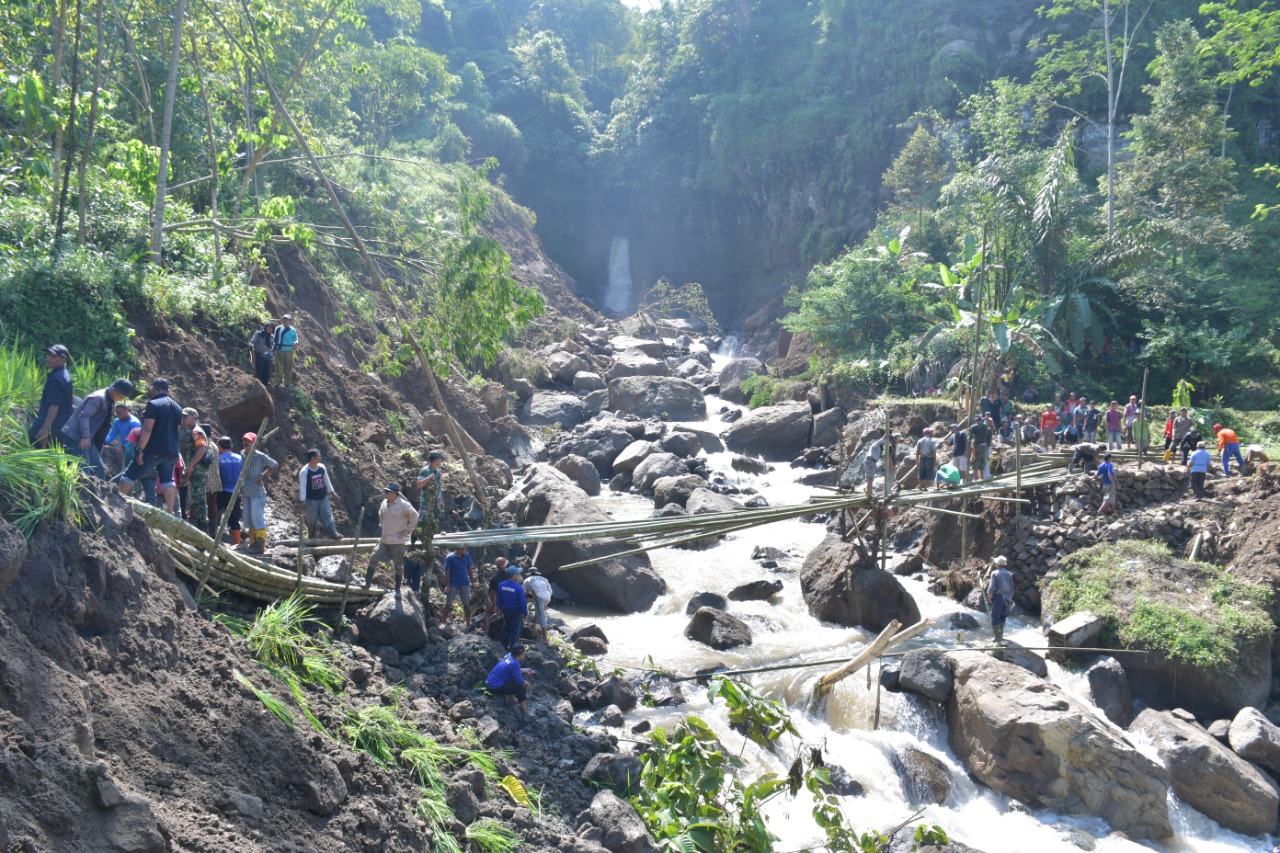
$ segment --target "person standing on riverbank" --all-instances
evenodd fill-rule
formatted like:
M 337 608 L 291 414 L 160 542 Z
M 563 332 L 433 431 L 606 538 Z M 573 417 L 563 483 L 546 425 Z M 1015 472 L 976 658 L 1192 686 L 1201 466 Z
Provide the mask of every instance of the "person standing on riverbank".
M 1201 441 L 1197 445 L 1197 449 L 1190 455 L 1190 459 L 1186 464 L 1186 470 L 1189 474 L 1193 492 L 1195 496 L 1194 500 L 1198 502 L 1203 500 L 1205 496 L 1205 483 L 1209 469 L 1212 462 L 1212 457 L 1206 447 L 1205 442 Z
M 337 532 L 333 517 L 331 499 L 337 499 L 327 468 L 321 461 L 320 449 L 314 448 L 308 450 L 306 463 L 298 472 L 300 500 L 304 503 L 309 536 L 316 537 L 318 525 L 331 540 L 340 541 L 343 537 Z
M 937 442 L 933 439 L 933 428 L 926 427 L 923 431 L 922 438 L 917 441 L 916 448 L 918 482 L 917 489 L 922 491 L 927 490 L 932 483 L 936 472 L 936 452 Z
M 1007 568 L 1007 557 L 997 555 L 992 562 L 992 570 L 987 586 L 986 593 L 989 604 L 994 639 L 997 645 L 1005 645 L 1004 636 L 1005 623 L 1013 602 L 1014 584 L 1012 575 Z
M 248 455 L 258 439 L 257 433 L 249 432 L 243 435 L 243 444 L 247 460 L 241 474 L 244 480 L 241 490 L 244 501 L 244 508 L 249 530 L 250 546 L 248 550 L 249 554 L 264 554 L 267 545 L 266 512 L 267 495 L 263 479 L 276 470 L 279 463 L 259 449 Z
M 471 619 L 470 594 L 472 561 L 466 546 L 459 545 L 454 552 L 445 558 L 444 567 L 446 587 L 445 594 L 446 599 L 439 626 L 442 631 L 448 623 L 454 600 L 457 599 L 463 608 L 464 618 L 464 631 Z
M 528 605 L 519 566 L 512 565 L 507 568 L 508 577 L 498 587 L 496 598 L 497 606 L 504 619 L 502 644 L 508 650 L 518 646 Z

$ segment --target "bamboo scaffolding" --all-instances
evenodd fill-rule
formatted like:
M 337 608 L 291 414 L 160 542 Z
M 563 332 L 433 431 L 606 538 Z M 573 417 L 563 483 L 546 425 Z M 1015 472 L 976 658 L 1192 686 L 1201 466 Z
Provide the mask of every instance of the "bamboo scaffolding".
M 819 701 L 829 694 L 836 684 L 853 674 L 890 648 L 916 636 L 932 626 L 933 622 L 928 619 L 923 619 L 907 628 L 900 630 L 902 624 L 896 620 L 892 621 L 873 642 L 838 669 L 820 678 L 814 687 L 813 700 Z

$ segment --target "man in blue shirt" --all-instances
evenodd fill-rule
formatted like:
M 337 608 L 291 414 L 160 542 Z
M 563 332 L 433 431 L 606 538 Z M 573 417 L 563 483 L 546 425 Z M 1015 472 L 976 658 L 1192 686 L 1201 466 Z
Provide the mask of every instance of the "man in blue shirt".
M 132 462 L 132 450 L 126 443 L 128 437 L 134 428 L 141 428 L 141 422 L 132 414 L 128 403 L 120 402 L 115 405 L 115 419 L 107 433 L 104 443 L 106 447 L 119 447 L 123 455 L 121 470 L 128 467 Z
M 507 579 L 499 584 L 496 594 L 497 607 L 504 617 L 502 644 L 509 650 L 519 644 L 524 618 L 527 612 L 527 599 L 522 582 L 521 570 L 518 566 L 512 565 L 507 568 Z
M 241 545 L 242 537 L 241 512 L 241 497 L 237 495 L 233 506 L 231 500 L 232 496 L 243 469 L 243 458 L 233 451 L 231 437 L 223 436 L 218 439 L 219 454 L 217 462 L 219 469 L 219 476 L 222 486 L 217 495 L 217 506 L 219 518 L 230 508 L 227 529 L 230 533 L 232 545 Z
M 522 714 L 527 714 L 527 685 L 525 679 L 526 674 L 532 674 L 531 670 L 526 670 L 521 666 L 525 653 L 525 645 L 516 643 L 510 649 L 507 655 L 490 671 L 485 681 L 485 689 L 493 694 L 512 696 L 517 700 Z
M 1207 474 L 1212 461 L 1212 457 L 1206 446 L 1205 442 L 1201 441 L 1196 444 L 1196 450 L 1191 453 L 1186 469 L 1189 473 L 1192 487 L 1195 497 L 1195 501 L 1203 501 L 1205 494 L 1205 483 Z
M 48 447 L 58 443 L 60 433 L 73 412 L 73 383 L 66 366 L 69 359 L 69 351 L 63 344 L 55 344 L 46 349 L 46 361 L 47 373 L 37 411 L 28 429 L 28 436 L 34 447 Z
M 1103 462 L 1098 467 L 1096 475 L 1101 481 L 1104 488 L 1104 498 L 1099 510 L 1100 515 L 1108 512 L 1114 515 L 1116 511 L 1117 497 L 1117 486 L 1115 470 L 1110 453 L 1104 453 Z
M 281 386 L 288 386 L 292 384 L 295 353 L 298 347 L 299 339 L 297 331 L 293 324 L 293 319 L 291 315 L 285 314 L 282 319 L 282 324 L 276 327 L 274 331 L 274 364 Z
M 447 624 L 454 600 L 460 600 L 464 613 L 464 629 L 471 617 L 470 598 L 470 570 L 472 566 L 472 559 L 467 552 L 467 546 L 458 546 L 454 552 L 444 559 L 444 569 L 446 577 L 446 599 L 439 626 L 442 631 Z

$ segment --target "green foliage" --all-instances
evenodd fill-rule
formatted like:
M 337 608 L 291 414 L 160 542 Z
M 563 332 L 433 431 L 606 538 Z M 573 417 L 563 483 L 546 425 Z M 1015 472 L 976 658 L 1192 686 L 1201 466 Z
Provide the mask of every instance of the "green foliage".
M 507 853 L 521 846 L 520 838 L 512 831 L 491 818 L 481 818 L 469 825 L 465 831 L 465 838 L 473 844 L 482 853 Z
M 1055 620 L 1086 609 L 1105 620 L 1104 642 L 1126 648 L 1144 648 L 1161 651 L 1172 659 L 1207 669 L 1238 666 L 1247 647 L 1269 640 L 1275 628 L 1268 613 L 1272 595 L 1265 587 L 1240 580 L 1215 567 L 1173 560 L 1166 544 L 1152 541 L 1124 541 L 1087 548 L 1073 554 L 1045 592 L 1045 613 Z M 1185 582 L 1171 584 L 1164 575 L 1174 565 Z

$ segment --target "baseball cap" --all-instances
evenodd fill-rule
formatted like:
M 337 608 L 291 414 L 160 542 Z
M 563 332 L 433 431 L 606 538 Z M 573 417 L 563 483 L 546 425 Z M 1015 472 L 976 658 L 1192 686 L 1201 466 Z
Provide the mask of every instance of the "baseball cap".
M 950 426 L 951 429 L 959 429 L 959 424 L 957 423 L 951 423 Z
M 246 432 L 242 437 L 242 441 L 247 442 L 256 442 L 257 438 L 257 434 L 254 432 Z
M 70 356 L 69 350 L 62 344 L 54 344 L 47 348 L 46 353 L 58 356 L 65 358 L 69 358 Z
M 431 451 L 427 457 L 428 461 L 442 460 L 444 457 L 443 453 L 439 451 Z
M 397 494 L 401 493 L 401 487 L 399 483 L 393 481 L 387 483 L 383 491 L 388 491 Z
M 282 319 L 288 322 L 292 322 L 294 317 L 290 314 L 285 314 Z
M 996 565 L 1003 566 L 1007 565 L 1007 558 L 1004 556 L 996 556 L 992 562 Z
M 195 409 L 190 407 L 186 407 L 182 409 L 182 415 L 185 417 L 189 416 L 194 418 L 198 416 L 198 411 Z
M 526 650 L 526 646 L 520 643 L 516 643 L 511 646 L 509 650 L 512 655 L 518 655 Z
M 1222 429 L 1222 425 L 1220 424 L 1214 424 L 1212 429 L 1216 432 Z
M 170 383 L 166 378 L 158 377 L 151 381 L 151 386 L 157 390 L 163 392 L 168 392 L 170 388 Z
M 123 378 L 119 378 L 110 385 L 111 390 L 130 398 L 136 396 L 136 388 L 130 380 Z
M 509 565 L 506 569 L 506 573 L 509 575 L 519 574 L 521 570 L 519 566 L 515 565 Z
M 495 564 L 499 567 L 506 566 L 509 562 L 508 558 L 503 557 L 499 557 L 495 560 Z

